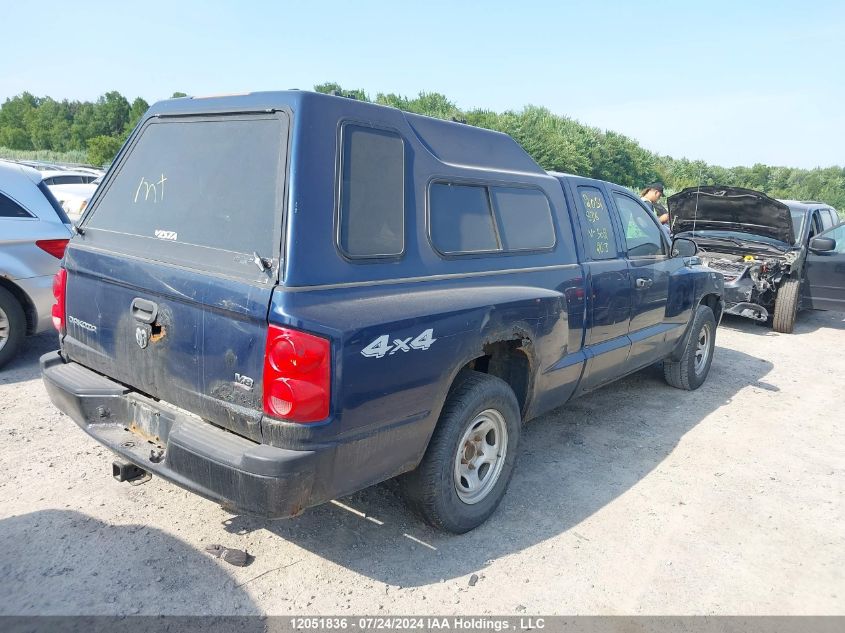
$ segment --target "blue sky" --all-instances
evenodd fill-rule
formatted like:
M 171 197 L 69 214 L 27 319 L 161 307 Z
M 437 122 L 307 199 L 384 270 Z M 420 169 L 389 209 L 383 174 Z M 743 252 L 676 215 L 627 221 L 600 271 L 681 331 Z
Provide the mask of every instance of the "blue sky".
M 533 103 L 593 126 L 625 133 L 653 151 L 729 166 L 759 162 L 802 167 L 845 165 L 845 2 L 732 2 L 674 3 L 643 0 L 636 2 L 342 2 L 181 1 L 129 3 L 40 1 L 35 4 L 11 1 L 3 10 L 5 25 L 0 67 L 0 101 L 24 91 L 56 98 L 93 99 L 110 89 L 153 102 L 178 90 L 195 95 L 307 87 L 333 80 L 345 87 L 415 96 L 420 91 L 442 92 L 461 108 L 514 109 Z

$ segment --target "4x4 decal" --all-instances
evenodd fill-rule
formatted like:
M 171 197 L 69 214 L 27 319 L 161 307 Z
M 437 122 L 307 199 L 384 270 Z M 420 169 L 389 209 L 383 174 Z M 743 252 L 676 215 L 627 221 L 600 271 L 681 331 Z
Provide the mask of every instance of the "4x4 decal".
M 392 355 L 399 351 L 408 352 L 412 349 L 427 350 L 437 339 L 433 338 L 433 329 L 428 329 L 415 337 L 409 337 L 402 339 L 397 338 L 393 340 L 393 345 L 390 344 L 390 335 L 386 334 L 378 337 L 374 340 L 361 351 L 361 354 L 366 357 L 382 358 L 386 355 Z

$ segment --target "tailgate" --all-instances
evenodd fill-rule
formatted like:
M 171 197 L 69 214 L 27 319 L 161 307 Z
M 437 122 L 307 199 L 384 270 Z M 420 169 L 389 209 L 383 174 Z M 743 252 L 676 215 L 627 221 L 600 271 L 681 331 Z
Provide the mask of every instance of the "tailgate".
M 148 395 L 170 403 L 259 442 L 262 405 L 261 381 L 267 325 L 267 313 L 280 266 L 282 213 L 288 121 L 283 113 L 151 120 L 141 128 L 108 177 L 67 252 L 66 333 L 62 349 L 73 360 Z

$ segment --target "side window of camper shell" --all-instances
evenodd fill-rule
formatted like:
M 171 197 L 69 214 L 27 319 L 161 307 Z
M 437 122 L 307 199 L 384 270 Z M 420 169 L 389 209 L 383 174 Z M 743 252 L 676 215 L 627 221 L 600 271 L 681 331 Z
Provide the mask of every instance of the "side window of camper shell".
M 404 140 L 394 131 L 348 123 L 341 127 L 340 187 L 337 243 L 341 251 L 349 258 L 380 258 L 401 256 L 405 247 L 404 224 Z

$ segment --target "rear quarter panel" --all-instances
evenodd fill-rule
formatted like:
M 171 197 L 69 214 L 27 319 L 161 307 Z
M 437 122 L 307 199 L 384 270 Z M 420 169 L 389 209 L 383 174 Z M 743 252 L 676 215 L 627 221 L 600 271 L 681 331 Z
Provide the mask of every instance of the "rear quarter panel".
M 334 357 L 332 416 L 322 425 L 302 426 L 263 420 L 264 441 L 291 448 L 307 448 L 324 443 L 337 443 L 349 452 L 349 460 L 358 461 L 365 454 L 374 481 L 411 469 L 420 461 L 455 376 L 466 363 L 485 354 L 484 345 L 495 341 L 521 339 L 534 377 L 528 397 L 530 411 L 539 403 L 534 394 L 542 394 L 540 405 L 549 402 L 549 394 L 557 395 L 558 404 L 569 397 L 582 371 L 581 363 L 560 363 L 561 359 L 580 350 L 583 304 L 583 295 L 574 291 L 582 285 L 580 265 L 568 265 L 531 273 L 377 286 L 362 286 L 300 290 L 278 288 L 271 303 L 270 322 L 317 333 L 331 339 Z M 343 491 L 344 475 L 357 467 L 339 454 L 335 461 L 335 486 Z M 390 347 L 381 357 L 361 353 L 370 345 L 385 335 Z M 408 344 L 429 329 L 431 343 L 427 349 L 414 349 Z

